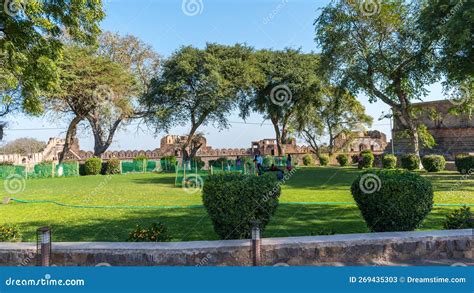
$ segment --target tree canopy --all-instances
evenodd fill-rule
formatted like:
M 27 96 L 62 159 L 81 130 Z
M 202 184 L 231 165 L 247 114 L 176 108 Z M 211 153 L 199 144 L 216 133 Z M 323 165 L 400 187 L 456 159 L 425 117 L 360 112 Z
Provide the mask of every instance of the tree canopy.
M 0 27 L 1 31 L 0 44 L 0 95 L 2 111 L 4 115 L 17 108 L 23 109 L 26 113 L 38 115 L 44 111 L 44 105 L 39 98 L 48 92 L 56 89 L 59 83 L 58 63 L 61 59 L 63 46 L 61 38 L 66 34 L 77 42 L 92 44 L 100 30 L 98 23 L 104 16 L 101 0 L 67 0 L 63 1 L 35 0 L 24 1 L 20 0 L 6 0 L 2 2 L 3 10 L 0 14 Z
M 141 100 L 153 114 L 149 116 L 147 120 L 157 131 L 168 130 L 173 126 L 190 124 L 190 128 L 187 134 L 187 141 L 182 144 L 182 155 L 185 160 L 195 155 L 198 149 L 189 147 L 200 126 L 211 124 L 220 129 L 228 127 L 228 118 L 231 111 L 235 109 L 241 98 L 247 95 L 251 88 L 249 80 L 253 78 L 249 65 L 252 55 L 252 49 L 242 45 L 228 46 L 213 44 L 208 44 L 203 50 L 189 46 L 181 48 L 163 63 L 162 73 L 153 81 L 149 93 Z
M 411 101 L 420 99 L 425 96 L 427 92 L 426 87 L 439 80 L 440 76 L 435 72 L 436 56 L 431 42 L 425 42 L 423 32 L 418 24 L 422 2 L 395 0 L 377 3 L 381 6 L 378 12 L 370 15 L 354 2 L 344 1 L 333 3 L 323 9 L 321 14 L 315 22 L 316 30 L 316 41 L 321 46 L 323 63 L 331 79 L 344 85 L 353 93 L 364 92 L 368 95 L 371 102 L 381 100 L 392 108 L 396 119 L 409 131 L 412 146 L 415 153 L 419 154 L 420 148 L 418 129 L 411 114 L 412 110 Z

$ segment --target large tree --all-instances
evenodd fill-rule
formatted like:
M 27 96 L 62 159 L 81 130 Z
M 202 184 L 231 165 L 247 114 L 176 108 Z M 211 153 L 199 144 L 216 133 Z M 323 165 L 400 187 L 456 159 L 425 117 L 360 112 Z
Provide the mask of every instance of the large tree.
M 319 95 L 320 85 L 320 80 L 315 68 L 319 66 L 319 59 L 318 55 L 312 54 L 305 54 L 297 50 L 287 49 L 281 51 L 265 50 L 261 50 L 256 53 L 256 58 L 258 73 L 255 85 L 254 95 L 244 107 L 242 116 L 245 118 L 248 112 L 244 108 L 249 108 L 263 115 L 265 119 L 270 120 L 274 128 L 276 138 L 278 155 L 283 155 L 283 150 L 282 145 L 289 142 L 289 126 L 292 119 L 301 120 L 297 117 L 306 115 L 306 108 L 309 102 L 316 103 Z
M 353 140 L 352 133 L 355 130 L 360 130 L 371 125 L 373 119 L 365 113 L 365 109 L 355 96 L 351 94 L 344 88 L 332 86 L 326 86 L 321 92 L 321 100 L 316 103 L 310 103 L 306 104 L 306 115 L 302 116 L 303 120 L 294 121 L 296 130 L 310 146 L 315 154 L 319 155 L 323 148 L 331 155 L 340 151 Z
M 164 62 L 162 72 L 153 82 L 149 92 L 142 101 L 153 114 L 148 116 L 148 121 L 158 131 L 164 130 L 168 131 L 171 127 L 189 125 L 186 141 L 181 144 L 183 160 L 187 160 L 194 156 L 200 147 L 199 143 L 193 143 L 200 127 L 204 125 L 212 124 L 221 129 L 228 127 L 228 117 L 241 98 L 247 96 L 251 87 L 251 81 L 253 76 L 250 64 L 252 57 L 252 49 L 242 45 L 228 46 L 213 44 L 207 44 L 206 48 L 200 49 L 188 46 L 180 49 Z
M 159 55 L 153 49 L 150 45 L 146 44 L 136 37 L 131 35 L 121 36 L 114 33 L 107 32 L 100 35 L 99 42 L 98 55 L 120 65 L 128 72 L 127 77 L 132 77 L 135 82 L 133 89 L 129 87 L 130 81 L 124 83 L 126 90 L 117 91 L 106 84 L 113 98 L 99 104 L 85 117 L 88 121 L 94 136 L 94 155 L 99 157 L 108 149 L 113 140 L 114 135 L 119 128 L 124 126 L 133 119 L 139 118 L 143 118 L 147 113 L 138 102 L 138 99 L 147 92 L 151 81 L 158 72 L 160 61 Z
M 375 2 L 377 10 L 369 11 L 367 6 L 357 4 L 361 1 L 342 1 L 333 3 L 323 9 L 320 15 L 315 22 L 316 30 L 316 40 L 322 50 L 322 57 L 324 65 L 333 79 L 337 81 L 345 81 L 352 92 L 364 92 L 369 96 L 370 102 L 381 100 L 393 109 L 395 117 L 408 132 L 414 153 L 419 154 L 420 148 L 419 125 L 416 124 L 413 116 L 412 101 L 422 98 L 426 93 L 426 86 L 438 81 L 439 75 L 433 71 L 436 60 L 432 43 L 424 41 L 423 34 L 418 25 L 421 1 L 411 1 L 395 0 Z
M 4 115 L 15 109 L 21 109 L 30 114 L 42 114 L 45 105 L 40 101 L 40 97 L 57 87 L 59 83 L 59 77 L 57 65 L 61 58 L 63 45 L 61 39 L 66 34 L 78 42 L 92 44 L 100 30 L 98 24 L 104 16 L 101 0 L 67 0 L 63 1 L 43 0 L 5 0 L 1 2 L 2 10 L 0 18 L 0 95 L 1 111 L 0 115 Z
M 94 136 L 101 136 L 95 141 L 100 141 L 101 145 L 95 145 L 94 152 L 96 156 L 101 154 L 102 147 L 110 145 L 114 133 L 118 126 L 117 117 L 132 115 L 132 107 L 129 97 L 133 94 L 135 82 L 133 76 L 120 65 L 104 57 L 96 55 L 94 51 L 89 48 L 72 47 L 66 48 L 66 54 L 59 66 L 60 70 L 60 85 L 59 90 L 48 96 L 48 106 L 54 112 L 60 114 L 62 118 L 71 117 L 66 136 L 65 146 L 59 160 L 62 161 L 75 137 L 78 126 L 82 121 L 91 117 L 97 117 L 97 122 L 107 129 L 109 135 L 94 131 L 104 129 L 99 127 L 93 128 Z M 105 136 L 104 142 L 99 140 Z

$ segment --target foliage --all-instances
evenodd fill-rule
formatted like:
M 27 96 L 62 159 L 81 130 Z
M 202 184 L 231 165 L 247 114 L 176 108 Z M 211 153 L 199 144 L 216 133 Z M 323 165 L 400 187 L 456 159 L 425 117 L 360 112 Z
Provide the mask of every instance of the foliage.
M 337 155 L 336 159 L 341 167 L 348 166 L 350 164 L 349 159 L 349 155 L 347 154 L 340 154 L 338 155 Z
M 236 107 L 240 101 L 239 98 L 249 93 L 255 74 L 251 72 L 250 60 L 252 56 L 252 49 L 243 45 L 227 46 L 208 43 L 204 49 L 199 49 L 189 46 L 181 48 L 163 63 L 162 73 L 153 80 L 148 93 L 143 97 L 142 103 L 151 114 L 147 116 L 147 122 L 158 130 L 166 131 L 175 126 L 191 125 L 186 139 L 181 146 L 184 160 L 195 156 L 201 144 L 191 147 L 191 143 L 200 127 L 204 125 L 212 124 L 221 129 L 227 128 L 229 115 Z
M 397 170 L 378 170 L 376 171 L 367 171 L 361 174 L 353 183 L 351 187 L 352 194 L 370 231 L 377 232 L 402 231 L 411 231 L 420 227 L 424 218 L 428 215 L 432 208 L 433 204 L 433 189 L 430 181 L 415 173 Z
M 319 104 L 319 91 L 321 87 L 320 76 L 315 69 L 319 66 L 319 56 L 313 53 L 307 54 L 303 53 L 299 50 L 290 49 L 278 50 L 265 50 L 260 50 L 255 53 L 255 61 L 257 70 L 254 85 L 254 91 L 247 102 L 241 104 L 241 114 L 243 118 L 247 117 L 251 110 L 255 111 L 261 114 L 273 124 L 277 145 L 278 156 L 284 155 L 281 145 L 289 142 L 289 125 L 292 120 L 301 121 L 309 112 L 307 107 L 311 104 Z
M 387 154 L 388 155 L 384 155 L 382 159 L 382 167 L 385 169 L 395 169 L 397 166 L 397 158 L 395 155 Z
M 474 170 L 474 156 L 472 155 L 457 155 L 455 158 L 455 164 L 458 171 L 462 174 L 469 174 L 473 172 Z
M 119 159 L 115 158 L 110 158 L 106 163 L 105 170 L 105 174 L 109 175 L 112 174 L 120 174 L 121 172 L 121 162 Z
M 359 160 L 359 155 L 357 154 L 353 154 L 355 155 L 351 155 L 351 158 L 352 164 L 358 164 Z
M 271 218 L 274 214 L 278 206 L 278 200 L 281 190 L 279 185 L 274 175 L 270 174 L 262 176 L 251 176 L 236 174 L 221 174 L 217 175 L 210 175 L 206 180 L 203 190 L 203 202 L 214 227 L 214 231 L 218 234 L 221 239 L 248 239 L 251 235 L 252 221 L 259 221 L 260 229 L 264 231 Z
M 194 157 L 192 161 L 191 162 L 192 168 L 196 168 L 196 166 L 199 170 L 201 169 L 205 166 L 205 162 L 203 161 L 201 157 Z
M 372 168 L 375 160 L 375 157 L 372 151 L 368 150 L 365 150 L 361 152 L 359 156 L 358 167 L 360 169 Z
M 411 171 L 419 169 L 420 163 L 420 159 L 418 155 L 414 154 L 406 154 L 401 157 L 401 167 L 404 169 L 410 170 Z
M 1 29 L 2 35 L 0 39 L 0 75 L 3 79 L 0 83 L 0 96 L 2 111 L 1 116 L 9 112 L 14 107 L 22 108 L 26 113 L 38 115 L 43 112 L 43 103 L 40 98 L 48 92 L 55 90 L 59 82 L 58 63 L 64 55 L 62 51 L 63 45 L 63 40 L 66 36 L 78 43 L 93 44 L 100 30 L 99 23 L 105 15 L 102 9 L 102 4 L 100 0 L 88 1 L 41 1 L 37 0 L 27 1 L 2 1 Z M 18 13 L 6 13 L 5 9 L 9 9 L 12 5 L 19 9 Z
M 464 206 L 459 209 L 454 210 L 453 212 L 446 216 L 446 218 L 443 227 L 448 230 L 451 229 L 470 229 L 474 228 L 474 214 L 471 212 L 470 207 Z
M 70 46 L 65 49 L 65 56 L 59 65 L 60 81 L 59 89 L 48 96 L 48 109 L 62 118 L 66 115 L 70 116 L 71 120 L 67 131 L 65 151 L 72 144 L 78 124 L 83 120 L 87 120 L 91 126 L 94 137 L 94 156 L 100 156 L 108 147 L 112 143 L 113 135 L 120 125 L 120 122 L 134 113 L 130 96 L 135 93 L 135 81 L 133 76 L 120 65 L 102 56 L 98 56 L 92 48 Z
M 85 175 L 97 175 L 101 174 L 102 166 L 102 160 L 99 158 L 97 158 L 93 157 L 95 158 L 90 158 L 85 161 L 84 165 L 84 169 Z
M 169 234 L 168 230 L 164 224 L 159 222 L 157 223 L 153 223 L 148 227 L 142 227 L 138 224 L 135 229 L 129 234 L 128 241 L 133 242 L 166 242 L 171 241 L 172 238 Z
M 22 236 L 20 232 L 16 226 L 8 225 L 0 225 L 0 242 L 17 242 L 21 241 Z
M 42 152 L 47 145 L 43 142 L 33 138 L 18 138 L 6 144 L 0 148 L 0 153 L 7 154 L 15 154 L 26 155 Z
M 447 75 L 449 82 L 455 82 L 463 81 L 467 77 L 474 76 L 474 69 L 472 65 L 472 61 L 474 56 L 474 40 L 472 37 L 472 27 L 474 27 L 474 2 L 470 1 L 461 1 L 440 0 L 436 1 L 426 1 L 426 5 L 422 7 L 419 21 L 420 27 L 424 32 L 424 42 L 439 49 L 435 51 L 437 60 L 437 69 Z
M 311 155 L 307 154 L 303 156 L 303 165 L 308 166 L 312 165 L 313 163 L 313 157 Z
M 310 146 L 316 154 L 320 153 L 324 145 L 323 141 L 327 136 L 327 149 L 330 155 L 338 152 L 342 150 L 353 141 L 352 131 L 363 128 L 372 124 L 372 118 L 365 113 L 365 107 L 357 100 L 356 96 L 352 94 L 346 89 L 342 87 L 326 86 L 321 91 L 321 96 L 317 103 L 306 103 L 304 106 L 304 114 L 301 118 L 294 121 L 295 127 L 299 133 Z
M 446 165 L 446 161 L 444 157 L 440 155 L 427 155 L 422 158 L 422 164 L 425 170 L 429 172 L 437 172 L 442 171 L 444 170 Z
M 268 155 L 266 156 L 264 156 L 263 159 L 263 165 L 268 167 L 272 165 L 274 162 L 274 158 L 272 156 Z
M 229 162 L 229 159 L 226 157 L 219 157 L 218 159 L 214 160 L 210 160 L 209 162 L 209 166 L 213 166 L 215 168 L 220 168 L 224 167 L 224 169 Z
M 440 75 L 433 70 L 437 61 L 435 54 L 435 47 L 425 43 L 424 32 L 417 23 L 425 1 L 397 1 L 373 1 L 370 5 L 378 11 L 369 15 L 361 8 L 360 1 L 334 1 L 324 8 L 315 22 L 316 30 L 316 41 L 322 51 L 321 56 L 323 68 L 331 79 L 344 85 L 353 93 L 363 92 L 369 96 L 369 102 L 375 102 L 379 99 L 392 108 L 395 118 L 400 125 L 409 132 L 410 140 L 415 153 L 419 154 L 420 148 L 418 128 L 412 113 L 412 101 L 426 96 L 427 92 L 426 87 L 440 79 Z
M 330 159 L 329 155 L 323 154 L 322 154 L 318 156 L 321 167 L 322 166 L 327 166 L 329 163 Z

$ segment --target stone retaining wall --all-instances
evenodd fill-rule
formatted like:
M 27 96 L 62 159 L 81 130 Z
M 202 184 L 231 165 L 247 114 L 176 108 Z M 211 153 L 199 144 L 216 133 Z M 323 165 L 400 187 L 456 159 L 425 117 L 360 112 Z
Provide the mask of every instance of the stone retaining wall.
M 262 240 L 262 255 L 263 265 L 370 265 L 388 263 L 406 263 L 419 264 L 432 261 L 447 260 L 448 264 L 459 261 L 473 263 L 473 229 L 461 230 L 416 232 L 379 233 L 307 237 L 271 238 Z M 225 241 L 207 241 L 164 243 L 53 243 L 53 264 L 59 266 L 150 266 L 159 265 L 182 266 L 247 266 L 251 264 L 250 240 L 229 240 Z M 36 245 L 32 243 L 0 243 L 0 266 L 35 266 L 35 257 Z

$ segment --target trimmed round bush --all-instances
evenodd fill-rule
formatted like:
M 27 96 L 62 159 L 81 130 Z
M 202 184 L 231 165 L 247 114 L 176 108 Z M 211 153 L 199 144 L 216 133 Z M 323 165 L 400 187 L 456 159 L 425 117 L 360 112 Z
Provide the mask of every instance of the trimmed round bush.
M 121 162 L 119 159 L 115 158 L 110 158 L 106 163 L 105 170 L 105 174 L 109 175 L 114 174 L 120 174 L 121 172 Z
M 148 157 L 147 156 L 143 154 L 138 154 L 140 155 L 135 156 L 133 160 L 133 161 L 137 162 L 138 161 L 148 161 Z
M 465 206 L 455 210 L 452 213 L 447 216 L 445 221 L 443 227 L 448 230 L 451 229 L 470 229 L 474 228 L 474 216 L 470 209 L 470 207 Z
M 370 231 L 377 232 L 400 231 L 412 231 L 419 228 L 425 218 L 429 213 L 433 206 L 433 189 L 430 181 L 416 173 L 400 170 L 372 170 L 361 173 L 353 183 L 351 187 L 352 194 Z
M 329 162 L 330 159 L 328 155 L 322 154 L 323 155 L 319 155 L 319 158 L 320 166 L 326 166 L 330 163 Z
M 0 242 L 17 242 L 21 241 L 22 237 L 21 233 L 16 226 L 8 225 L 0 225 Z
M 385 169 L 395 169 L 397 165 L 397 157 L 394 155 L 384 155 L 382 159 L 382 167 Z
M 411 171 L 419 169 L 420 161 L 420 159 L 418 155 L 414 154 L 408 154 L 401 157 L 401 165 L 403 169 L 406 169 Z
M 474 156 L 472 155 L 459 155 L 455 157 L 455 164 L 458 171 L 462 174 L 466 174 L 470 173 L 474 171 Z
M 336 158 L 337 161 L 341 167 L 348 166 L 349 164 L 349 155 L 345 154 L 339 154 Z
M 437 172 L 442 171 L 444 170 L 446 165 L 446 161 L 444 157 L 440 155 L 427 155 L 422 158 L 422 164 L 425 170 L 429 172 Z
M 270 165 L 274 164 L 274 160 L 272 156 L 264 156 L 263 159 L 263 165 L 267 167 L 272 166 Z
M 102 160 L 99 158 L 90 158 L 86 160 L 84 166 L 84 171 L 85 175 L 98 175 L 101 173 L 102 165 Z
M 214 230 L 221 239 L 248 239 L 251 235 L 251 229 L 255 220 L 259 221 L 260 229 L 263 231 L 277 209 L 278 203 L 278 199 L 281 193 L 280 184 L 277 180 L 275 175 L 270 172 L 263 176 L 254 176 L 229 173 L 212 175 L 208 176 L 202 190 L 203 198 L 203 203 L 213 224 Z
M 313 157 L 311 155 L 307 154 L 304 156 L 303 157 L 303 164 L 304 166 L 308 166 L 313 164 Z
M 363 169 L 372 168 L 374 163 L 375 157 L 371 150 L 366 150 L 361 152 L 359 157 L 358 166 L 359 169 Z

